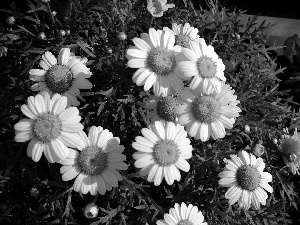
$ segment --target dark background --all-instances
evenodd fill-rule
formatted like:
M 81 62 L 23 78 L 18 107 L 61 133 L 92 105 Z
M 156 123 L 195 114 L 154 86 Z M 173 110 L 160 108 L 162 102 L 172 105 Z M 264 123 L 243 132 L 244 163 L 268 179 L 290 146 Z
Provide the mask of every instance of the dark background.
M 277 17 L 289 18 L 294 19 L 300 19 L 300 7 L 297 6 L 300 2 L 299 0 L 284 0 L 280 1 L 264 0 L 219 0 L 220 3 L 227 8 L 234 8 L 241 10 L 246 10 L 248 14 L 268 16 Z M 210 0 L 208 0 L 193 0 L 195 7 L 199 9 L 199 5 L 204 8 L 208 8 L 206 2 Z M 211 1 L 215 2 L 217 0 L 211 0 Z

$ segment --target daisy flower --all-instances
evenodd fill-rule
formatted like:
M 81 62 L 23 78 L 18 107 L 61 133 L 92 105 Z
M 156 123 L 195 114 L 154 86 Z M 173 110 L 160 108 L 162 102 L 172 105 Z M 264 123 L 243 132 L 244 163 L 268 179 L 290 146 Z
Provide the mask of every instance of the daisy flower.
M 164 27 L 163 30 L 166 31 L 166 30 L 174 34 L 175 36 L 175 45 L 178 45 L 185 48 L 189 48 L 189 42 L 191 41 L 200 42 L 200 41 L 204 42 L 204 39 L 199 37 L 198 33 L 198 29 L 193 27 L 191 27 L 189 23 L 185 23 L 184 25 L 180 24 L 172 23 L 172 29 L 168 28 L 169 27 Z
M 183 77 L 189 78 L 193 77 L 190 83 L 189 87 L 194 90 L 208 94 L 214 91 L 220 92 L 221 86 L 221 81 L 226 81 L 224 74 L 225 66 L 222 61 L 215 52 L 213 46 L 209 45 L 206 45 L 205 40 L 201 38 L 198 42 L 190 42 L 190 49 L 186 48 L 182 48 L 182 54 L 190 60 L 188 61 L 182 61 L 178 63 L 178 70 L 181 71 Z
M 172 96 L 162 96 L 156 97 L 158 96 L 151 95 L 146 103 L 146 108 L 152 110 L 151 112 L 147 114 L 147 117 L 150 118 L 152 124 L 156 121 L 163 120 L 170 122 L 174 122 L 178 121 L 177 115 L 175 111 L 176 107 L 180 105 L 176 98 Z
M 191 158 L 193 149 L 188 138 L 186 132 L 180 125 L 176 126 L 173 122 L 164 122 L 156 121 L 155 123 L 150 125 L 149 128 L 143 128 L 141 131 L 143 136 L 137 136 L 131 147 L 138 151 L 133 154 L 133 158 L 136 160 L 134 164 L 136 168 L 141 168 L 141 176 L 145 176 L 148 175 L 147 182 L 154 182 L 154 186 L 158 186 L 162 181 L 164 177 L 170 186 L 174 183 L 174 180 L 180 181 L 181 177 L 179 169 L 188 172 L 190 168 L 189 164 L 186 160 Z
M 122 181 L 122 175 L 116 170 L 125 170 L 129 167 L 122 161 L 126 160 L 126 156 L 121 153 L 125 150 L 123 145 L 119 145 L 120 141 L 118 137 L 113 137 L 113 134 L 107 130 L 99 126 L 92 126 L 87 136 L 83 131 L 78 132 L 77 134 L 81 141 L 81 144 L 77 147 L 78 151 L 71 149 L 71 152 L 69 156 L 59 162 L 63 165 L 60 170 L 63 181 L 68 181 L 76 178 L 73 185 L 73 190 L 86 195 L 89 191 L 93 196 L 98 192 L 102 195 L 104 195 L 106 191 L 110 191 L 114 187 L 118 187 L 118 181 Z
M 201 211 L 198 211 L 198 207 L 191 204 L 190 203 L 187 207 L 185 203 L 181 203 L 181 207 L 178 203 L 175 203 L 174 208 L 170 208 L 169 213 L 164 214 L 164 220 L 159 220 L 155 223 L 158 225 L 207 225 L 207 222 L 204 222 L 204 217 Z
M 77 107 L 70 107 L 66 109 L 67 105 L 67 97 L 56 94 L 50 99 L 49 93 L 44 93 L 34 96 L 36 97 L 30 96 L 28 99 L 28 104 L 21 105 L 21 111 L 30 119 L 22 119 L 17 124 L 13 125 L 16 132 L 15 141 L 18 142 L 24 142 L 31 140 L 27 148 L 27 155 L 32 158 L 35 162 L 39 161 L 43 152 L 50 163 L 56 162 L 68 156 L 70 152 L 68 147 L 76 147 L 81 142 L 75 133 L 83 129 L 83 126 L 80 122 L 81 118 Z
M 235 121 L 235 118 L 239 116 L 240 108 L 236 106 L 239 102 L 236 95 L 234 95 L 234 92 L 229 85 L 222 84 L 220 93 L 213 92 L 212 94 L 208 95 L 201 93 L 200 94 L 194 90 L 189 89 L 191 88 L 186 88 L 178 93 L 178 101 L 182 104 L 176 108 L 176 112 L 178 115 L 178 120 L 179 124 L 186 126 L 186 130 L 190 136 L 194 137 L 196 140 L 207 141 L 211 137 L 214 139 L 224 138 L 226 134 L 225 129 L 231 129 Z
M 248 210 L 252 204 L 255 209 L 259 209 L 261 204 L 266 206 L 266 200 L 268 197 L 267 191 L 271 193 L 273 192 L 273 188 L 267 183 L 272 181 L 272 175 L 267 172 L 263 172 L 265 165 L 262 158 L 257 158 L 252 154 L 250 154 L 245 151 L 241 151 L 236 155 L 231 155 L 229 160 L 225 159 L 226 167 L 223 172 L 219 173 L 220 180 L 219 181 L 219 185 L 222 187 L 230 187 L 225 194 L 225 198 L 229 200 L 229 204 L 232 205 L 238 201 L 239 207 Z
M 154 17 L 162 17 L 164 12 L 168 10 L 170 8 L 174 8 L 175 6 L 175 5 L 171 3 L 172 4 L 167 4 L 167 0 L 147 0 L 147 9 L 150 14 Z
M 86 66 L 87 58 L 81 58 L 71 53 L 69 48 L 63 48 L 60 50 L 57 60 L 51 52 L 47 51 L 42 55 L 42 59 L 39 64 L 42 69 L 31 69 L 29 72 L 30 75 L 28 79 L 38 82 L 31 86 L 31 90 L 36 91 L 44 92 L 48 92 L 50 96 L 56 93 L 58 93 L 68 98 L 68 106 L 72 105 L 77 106 L 80 104 L 76 97 L 80 94 L 79 89 L 91 89 L 93 85 L 85 78 L 90 78 L 91 74 L 89 70 Z
M 127 60 L 129 60 L 127 64 L 129 68 L 139 68 L 133 75 L 133 82 L 140 86 L 144 86 L 144 90 L 147 91 L 153 86 L 154 95 L 158 96 L 163 95 L 165 96 L 174 94 L 183 88 L 183 81 L 175 71 L 176 63 L 175 57 L 180 46 L 174 46 L 175 40 L 175 36 L 170 32 L 149 28 L 149 35 L 145 33 L 141 33 L 141 38 L 134 38 L 133 41 L 135 45 L 129 48 L 126 53 Z
M 298 133 L 297 132 L 297 128 L 296 128 L 293 135 L 292 136 L 285 134 L 283 140 L 282 138 L 280 148 L 283 154 L 283 159 L 290 172 L 294 175 L 296 174 L 300 174 L 299 172 L 300 166 L 300 137 Z M 287 133 L 288 133 L 288 129 L 283 130 Z

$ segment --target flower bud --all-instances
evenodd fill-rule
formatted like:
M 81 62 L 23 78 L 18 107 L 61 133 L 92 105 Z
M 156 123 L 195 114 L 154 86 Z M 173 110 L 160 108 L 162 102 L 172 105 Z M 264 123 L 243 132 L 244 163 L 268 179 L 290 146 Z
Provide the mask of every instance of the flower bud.
M 14 16 L 8 16 L 6 19 L 7 26 L 8 25 L 10 26 L 14 25 L 15 21 L 15 20 Z
M 253 154 L 258 157 L 260 157 L 264 154 L 265 150 L 264 146 L 260 144 L 256 144 L 253 149 Z
M 297 155 L 293 153 L 292 153 L 288 156 L 288 160 L 291 162 L 296 162 L 297 158 Z
M 250 126 L 249 125 L 245 125 L 244 128 L 244 132 L 246 133 L 250 133 Z
M 117 36 L 119 40 L 123 41 L 127 39 L 127 35 L 123 32 L 119 32 Z
M 273 144 L 277 145 L 278 141 L 276 138 L 273 138 Z
M 30 194 L 33 198 L 37 198 L 39 194 L 39 190 L 35 187 L 32 187 L 30 190 Z
M 83 210 L 84 216 L 87 218 L 92 219 L 96 217 L 97 217 L 97 216 L 99 212 L 99 208 L 93 203 L 90 203 L 86 205 Z
M 46 38 L 46 36 L 44 32 L 41 32 L 37 35 L 38 39 L 43 40 L 47 39 Z

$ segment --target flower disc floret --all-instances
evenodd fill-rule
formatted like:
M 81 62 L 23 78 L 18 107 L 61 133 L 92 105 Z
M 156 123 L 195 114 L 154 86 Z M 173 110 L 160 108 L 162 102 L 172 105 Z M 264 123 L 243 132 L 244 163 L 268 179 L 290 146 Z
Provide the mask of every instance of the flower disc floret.
M 260 175 L 256 168 L 255 168 L 250 165 L 243 165 L 237 170 L 236 179 L 239 186 L 243 189 L 250 191 L 254 191 L 259 185 L 261 180 Z
M 38 140 L 44 142 L 49 142 L 54 139 L 58 138 L 61 133 L 61 129 L 62 125 L 61 122 L 58 117 L 50 113 L 47 113 L 40 115 L 35 121 L 33 128 L 33 131 Z
M 174 122 L 176 120 L 177 116 L 176 111 L 175 113 L 176 108 L 179 104 L 175 97 L 169 96 L 165 96 L 167 97 L 162 97 L 162 99 L 157 102 L 157 113 L 159 116 L 161 118 L 165 120 L 170 122 Z
M 217 66 L 216 62 L 213 61 L 212 58 L 206 56 L 202 56 L 204 57 L 198 59 L 197 64 L 198 71 L 201 77 L 206 78 L 213 78 L 216 74 L 217 70 Z
M 156 163 L 160 165 L 161 166 L 166 166 L 174 164 L 178 160 L 180 152 L 179 148 L 178 148 L 177 144 L 173 143 L 175 142 L 171 140 L 161 140 L 156 143 L 153 148 L 153 157 Z
M 47 85 L 47 86 L 52 92 L 57 93 L 63 93 L 70 89 L 71 85 L 72 87 L 72 82 L 73 78 L 71 70 L 66 66 L 64 65 L 54 65 L 46 72 L 45 77 L 45 81 Z
M 178 223 L 178 225 L 196 225 L 187 219 L 183 219 L 185 220 L 180 220 Z
M 78 156 L 77 161 L 83 173 L 90 175 L 97 175 L 101 174 L 103 170 L 107 167 L 108 160 L 107 159 L 107 154 L 101 150 L 101 149 L 96 146 L 89 146 L 85 148 L 78 154 Z
M 192 105 L 192 109 L 191 110 L 195 118 L 196 119 L 201 122 L 204 123 L 211 123 L 217 120 L 220 116 L 220 108 L 221 108 L 220 104 L 216 99 L 211 96 L 199 96 L 193 101 Z
M 158 48 L 151 49 L 149 53 L 148 52 L 147 64 L 150 68 L 153 71 L 159 75 L 166 76 L 171 72 L 174 70 L 176 64 L 175 55 L 175 51 L 160 47 L 156 47 Z

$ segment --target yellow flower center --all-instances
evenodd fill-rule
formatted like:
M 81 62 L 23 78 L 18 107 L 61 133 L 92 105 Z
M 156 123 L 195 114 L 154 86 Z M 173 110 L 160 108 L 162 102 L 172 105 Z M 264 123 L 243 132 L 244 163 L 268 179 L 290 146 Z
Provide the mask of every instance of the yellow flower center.
M 200 58 L 199 58 L 197 62 L 197 65 L 198 71 L 201 77 L 206 78 L 213 78 L 216 74 L 217 65 L 216 64 L 210 57 L 204 56 Z
M 47 113 L 40 115 L 35 121 L 33 128 L 33 131 L 38 140 L 44 142 L 49 142 L 59 136 L 61 132 L 61 126 L 62 126 L 61 122 L 58 117 L 54 115 L 49 113 Z
M 68 90 L 69 90 L 72 85 L 73 76 L 72 73 L 68 67 L 64 65 L 55 65 L 50 68 L 47 71 L 45 75 L 45 81 L 47 85 L 48 88 L 55 93 L 59 93 L 59 94 L 63 93 Z
M 187 35 L 182 34 L 178 34 L 177 36 L 176 34 L 175 40 L 175 44 L 185 48 L 188 48 L 189 46 L 189 41 L 191 40 L 189 36 Z
M 161 140 L 156 143 L 153 148 L 153 155 L 155 162 L 161 166 L 167 166 L 173 164 L 178 160 L 180 151 L 177 145 L 174 141 L 170 140 Z
M 166 76 L 174 70 L 176 64 L 175 57 L 175 51 L 160 47 L 158 47 L 150 50 L 149 54 L 148 52 L 147 64 L 150 68 L 151 70 L 159 75 Z
M 216 121 L 216 119 L 220 117 L 220 107 L 221 109 L 220 103 L 216 101 L 216 99 L 211 96 L 200 96 L 196 98 L 195 99 L 192 104 L 192 114 L 194 115 L 195 119 L 203 123 L 211 123 L 215 121 Z
M 259 185 L 261 181 L 261 177 L 260 174 L 257 169 L 250 165 L 242 165 L 237 171 L 236 175 L 236 179 L 238 184 L 242 189 L 250 191 L 254 191 Z
M 170 96 L 165 96 L 167 97 L 163 97 L 157 104 L 157 113 L 159 116 L 161 118 L 165 120 L 170 122 L 174 122 L 175 121 L 177 116 L 175 112 L 176 107 L 180 104 L 179 103 L 174 97 Z
M 96 147 L 98 146 L 88 146 L 82 150 L 78 156 L 77 161 L 83 173 L 90 175 L 98 175 L 102 173 L 103 171 L 107 166 L 108 161 L 107 160 L 107 155 L 106 153 L 101 150 L 103 149 Z

